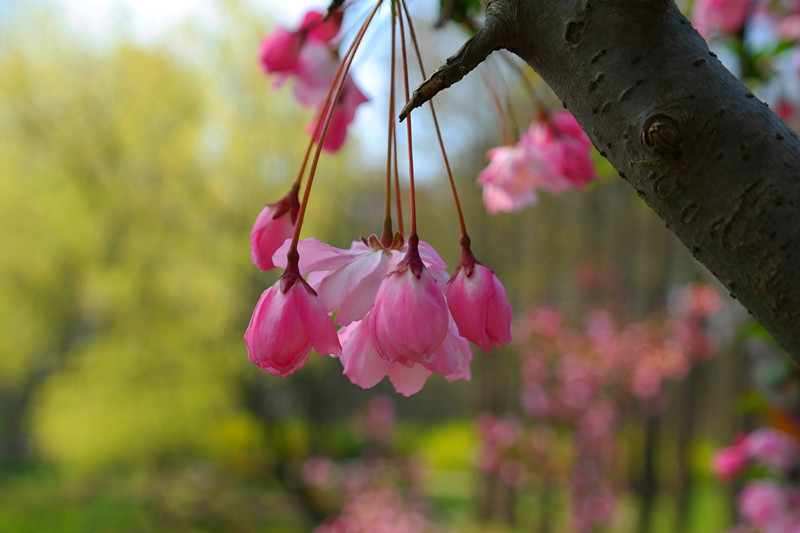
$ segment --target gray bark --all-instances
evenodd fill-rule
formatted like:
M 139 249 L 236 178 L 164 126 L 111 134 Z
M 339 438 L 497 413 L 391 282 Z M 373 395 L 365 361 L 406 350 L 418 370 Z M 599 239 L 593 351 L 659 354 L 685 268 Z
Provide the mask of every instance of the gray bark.
M 706 266 L 798 362 L 800 358 L 800 139 L 788 126 L 727 71 L 671 0 L 488 0 L 486 26 L 414 93 L 402 116 L 463 76 L 495 49 L 505 48 L 519 55 L 548 83 L 588 134 L 593 143 L 702 264 Z

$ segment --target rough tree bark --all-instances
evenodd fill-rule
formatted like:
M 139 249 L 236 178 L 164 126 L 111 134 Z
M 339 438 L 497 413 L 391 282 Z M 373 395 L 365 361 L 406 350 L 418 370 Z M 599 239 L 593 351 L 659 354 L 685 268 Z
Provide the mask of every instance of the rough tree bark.
M 721 65 L 672 0 L 487 0 L 485 26 L 419 88 L 404 109 L 401 117 L 468 73 L 492 51 L 503 48 L 520 55 L 546 81 L 580 123 L 596 147 L 689 249 L 792 355 L 800 363 L 800 138 Z

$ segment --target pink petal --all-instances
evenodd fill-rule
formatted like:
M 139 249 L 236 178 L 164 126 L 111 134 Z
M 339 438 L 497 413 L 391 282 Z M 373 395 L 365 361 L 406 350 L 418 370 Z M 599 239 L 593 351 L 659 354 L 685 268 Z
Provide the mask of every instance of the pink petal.
M 248 348 L 249 360 L 270 374 L 284 377 L 293 373 L 305 364 L 311 349 L 311 342 L 295 309 L 292 300 L 281 293 L 280 286 L 276 284 L 263 292 L 256 306 L 244 338 Z
M 292 236 L 294 228 L 289 210 L 279 217 L 274 218 L 277 208 L 275 204 L 271 204 L 264 207 L 256 219 L 250 235 L 251 253 L 251 260 L 262 271 L 272 270 L 276 266 L 272 259 L 275 252 L 284 242 Z
M 466 269 L 461 268 L 448 284 L 446 290 L 448 306 L 461 334 L 489 353 L 494 346 L 506 344 L 511 341 L 511 324 L 513 316 L 513 310 L 508 302 L 504 288 L 491 270 L 480 264 L 476 264 L 470 277 L 466 276 Z
M 346 325 L 356 320 L 361 320 L 374 305 L 375 298 L 381 283 L 389 267 L 390 257 L 381 251 L 368 251 L 355 256 L 353 262 L 331 273 L 320 285 L 319 292 L 321 300 L 326 309 L 330 312 L 338 308 L 339 311 L 336 316 L 336 322 L 341 325 Z
M 308 38 L 321 42 L 326 43 L 336 37 L 340 30 L 342 19 L 342 11 L 338 10 L 330 15 L 327 21 L 323 22 L 323 13 L 316 11 L 310 11 L 306 13 L 301 24 L 299 31 L 306 31 Z
M 296 284 L 287 292 L 287 296 L 293 299 L 296 308 L 296 312 L 312 344 L 319 355 L 341 355 L 341 348 L 335 327 L 319 301 L 318 297 L 311 292 L 311 288 L 302 282 Z
M 270 73 L 290 71 L 296 67 L 302 44 L 302 36 L 282 28 L 278 28 L 262 40 L 259 51 L 259 55 L 262 66 L 265 71 Z
M 381 357 L 373 346 L 367 321 L 357 321 L 339 330 L 340 339 L 342 344 L 342 354 L 341 359 L 344 369 L 344 373 L 354 384 L 366 389 L 374 386 L 378 383 L 387 375 L 391 363 Z
M 373 339 L 380 354 L 391 361 L 400 361 L 406 363 L 428 361 L 444 339 L 446 334 L 449 314 L 444 296 L 433 278 L 424 270 L 419 280 L 408 268 L 403 271 L 390 273 L 384 279 L 378 292 L 371 316 Z
M 354 254 L 348 250 L 344 250 L 333 247 L 314 238 L 309 238 L 299 241 L 298 246 L 298 252 L 300 256 L 299 265 L 300 271 L 304 274 L 316 271 L 324 271 L 331 270 L 342 267 L 353 260 Z M 272 259 L 275 265 L 282 268 L 286 268 L 287 262 L 286 257 L 291 241 L 284 243 L 275 253 Z
M 451 316 L 449 323 L 447 335 L 439 348 L 436 352 L 434 360 L 430 363 L 423 365 L 428 369 L 442 375 L 450 382 L 460 379 L 471 380 L 470 363 L 472 359 L 472 352 L 468 341 L 460 335 L 457 327 Z
M 417 364 L 410 367 L 396 362 L 390 364 L 388 373 L 389 379 L 397 392 L 407 397 L 419 392 L 432 372 L 421 365 Z

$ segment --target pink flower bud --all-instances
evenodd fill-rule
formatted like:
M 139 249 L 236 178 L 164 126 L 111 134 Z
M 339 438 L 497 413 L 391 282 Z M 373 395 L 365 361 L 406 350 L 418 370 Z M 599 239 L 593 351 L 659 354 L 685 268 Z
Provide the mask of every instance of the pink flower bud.
M 319 302 L 313 290 L 299 275 L 287 271 L 273 286 L 263 292 L 255 308 L 248 328 L 244 336 L 247 346 L 250 361 L 269 373 L 285 377 L 293 373 L 304 365 L 313 346 L 320 355 L 341 355 L 341 347 L 333 324 Z
M 423 266 L 417 277 L 412 267 L 401 265 L 398 270 L 388 274 L 379 288 L 371 315 L 370 325 L 375 346 L 380 355 L 387 360 L 404 364 L 429 362 L 445 338 L 448 328 L 449 314 L 446 301 L 441 289 Z
M 481 347 L 485 352 L 490 352 L 492 347 L 504 345 L 512 341 L 511 324 L 514 312 L 509 303 L 503 286 L 492 271 L 472 259 L 472 265 L 459 264 L 446 289 L 447 304 L 462 336 Z
M 298 191 L 294 186 L 291 191 L 282 199 L 263 208 L 256 220 L 250 235 L 251 251 L 251 260 L 260 270 L 265 271 L 274 269 L 273 256 L 285 241 L 292 236 L 299 208 Z

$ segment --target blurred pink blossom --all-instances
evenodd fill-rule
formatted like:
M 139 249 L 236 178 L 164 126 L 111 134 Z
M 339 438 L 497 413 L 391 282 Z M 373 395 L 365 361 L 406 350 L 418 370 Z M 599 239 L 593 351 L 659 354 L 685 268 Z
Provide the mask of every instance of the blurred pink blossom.
M 743 446 L 735 445 L 718 450 L 713 457 L 712 466 L 715 474 L 725 481 L 729 481 L 738 475 L 745 468 L 748 458 L 747 453 Z
M 591 142 L 568 111 L 558 111 L 533 122 L 527 132 L 521 136 L 516 145 L 495 148 L 486 153 L 491 164 L 479 174 L 477 182 L 483 189 L 483 198 L 486 209 L 491 214 L 504 211 L 517 211 L 528 205 L 535 204 L 538 198 L 536 192 L 539 188 L 553 194 L 560 194 L 571 188 L 581 188 L 596 178 L 596 172 L 590 157 Z
M 794 466 L 798 464 L 798 446 L 796 441 L 784 432 L 771 428 L 760 428 L 747 435 L 741 445 L 751 459 L 782 472 L 787 472 Z
M 752 0 L 697 0 L 694 5 L 692 21 L 696 29 L 707 39 L 715 32 L 722 32 L 732 34 L 738 32 L 744 24 Z
M 770 481 L 757 481 L 749 484 L 742 490 L 737 500 L 737 505 L 739 512 L 746 521 L 759 528 L 770 528 L 779 522 L 787 510 L 788 502 L 786 490 L 776 482 Z

